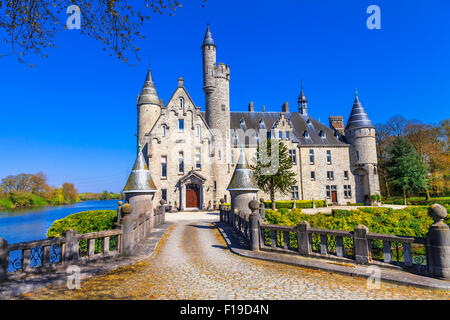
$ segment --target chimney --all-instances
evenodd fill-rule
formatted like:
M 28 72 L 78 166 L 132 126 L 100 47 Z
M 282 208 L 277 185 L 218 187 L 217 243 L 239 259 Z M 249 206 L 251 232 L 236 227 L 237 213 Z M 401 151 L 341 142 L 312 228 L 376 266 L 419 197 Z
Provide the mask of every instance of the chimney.
M 336 130 L 342 135 L 344 135 L 344 124 L 343 117 L 341 116 L 330 116 L 329 119 L 329 127 Z
M 262 111 L 263 112 L 265 112 L 265 106 L 263 104 Z
M 160 99 L 160 106 L 163 107 L 164 107 L 164 103 L 163 99 Z
M 289 112 L 289 106 L 288 102 L 285 102 L 282 107 L 282 112 Z
M 178 80 L 178 87 L 183 87 L 184 85 L 184 79 L 180 77 Z
M 254 105 L 253 101 L 251 101 L 248 106 L 248 111 L 250 112 L 254 112 Z

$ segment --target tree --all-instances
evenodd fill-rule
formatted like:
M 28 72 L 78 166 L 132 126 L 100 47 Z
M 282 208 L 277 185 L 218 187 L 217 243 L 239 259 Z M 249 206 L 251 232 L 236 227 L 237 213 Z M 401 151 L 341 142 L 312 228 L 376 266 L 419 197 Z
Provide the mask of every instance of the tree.
M 131 4 L 126 0 L 0 0 L 0 31 L 3 43 L 9 46 L 8 52 L 0 53 L 0 57 L 4 56 L 15 55 L 20 62 L 25 62 L 24 58 L 26 54 L 34 54 L 41 57 L 47 57 L 45 50 L 56 45 L 53 40 L 57 33 L 66 29 L 66 21 L 69 17 L 67 10 L 72 5 L 78 6 L 81 19 L 80 33 L 96 40 L 102 43 L 104 51 L 111 50 L 111 57 L 113 53 L 117 58 L 127 63 L 129 62 L 128 53 L 137 56 L 139 50 L 134 41 L 146 38 L 140 32 L 144 22 L 150 19 L 150 15 L 140 12 L 144 9 L 154 13 L 174 15 L 175 10 L 182 5 L 178 0 L 145 0 L 140 4 Z
M 389 159 L 386 164 L 390 184 L 394 187 L 402 191 L 404 203 L 406 206 L 406 192 L 415 192 L 427 190 L 427 170 L 420 157 L 414 150 L 411 144 L 404 137 L 397 137 L 393 142 L 389 148 Z
M 78 193 L 74 186 L 74 184 L 65 182 L 67 183 L 65 183 L 63 184 L 62 189 L 63 194 L 66 201 L 73 203 L 77 202 L 78 198 Z
M 110 200 L 110 194 L 106 189 L 101 195 L 100 200 Z
M 253 171 L 258 187 L 265 192 L 269 193 L 272 204 L 272 209 L 276 210 L 275 201 L 275 192 L 279 191 L 283 194 L 287 194 L 290 190 L 291 186 L 296 184 L 295 173 L 291 171 L 293 165 L 292 160 L 289 156 L 287 146 L 280 141 L 273 139 L 267 139 L 266 141 L 258 145 L 256 157 L 257 157 L 256 165 L 252 165 L 250 166 Z M 272 157 L 272 146 L 275 153 L 278 148 L 278 168 L 276 172 L 270 172 L 273 174 L 268 174 L 268 169 L 273 163 L 267 160 Z M 263 143 L 266 143 L 267 151 L 261 148 Z

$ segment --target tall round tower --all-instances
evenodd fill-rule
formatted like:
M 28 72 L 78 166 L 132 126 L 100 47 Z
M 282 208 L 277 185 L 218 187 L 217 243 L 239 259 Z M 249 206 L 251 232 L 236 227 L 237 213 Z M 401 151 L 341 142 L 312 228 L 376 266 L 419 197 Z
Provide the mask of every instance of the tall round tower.
M 217 200 L 225 196 L 228 179 L 226 172 L 231 173 L 228 166 L 231 162 L 230 125 L 230 101 L 229 97 L 230 69 L 228 65 L 222 63 L 216 64 L 216 47 L 208 24 L 202 47 L 203 61 L 203 89 L 205 93 L 205 120 L 213 134 L 213 151 L 214 156 L 213 165 L 213 170 L 215 179 L 214 183 L 216 191 L 215 197 Z
M 148 147 L 145 134 L 148 134 L 155 123 L 157 119 L 160 114 L 160 102 L 153 79 L 151 71 L 150 66 L 149 67 L 146 79 L 140 95 L 139 94 L 137 101 L 138 125 L 138 141 L 142 147 L 144 155 L 148 155 L 147 154 Z
M 378 172 L 377 165 L 377 155 L 375 135 L 375 128 L 361 104 L 358 97 L 358 93 L 355 91 L 355 99 L 349 119 L 345 128 L 345 136 L 346 140 L 350 145 L 350 159 L 352 171 L 355 177 L 355 189 L 356 200 L 359 204 L 363 202 L 370 203 L 370 196 L 380 193 Z

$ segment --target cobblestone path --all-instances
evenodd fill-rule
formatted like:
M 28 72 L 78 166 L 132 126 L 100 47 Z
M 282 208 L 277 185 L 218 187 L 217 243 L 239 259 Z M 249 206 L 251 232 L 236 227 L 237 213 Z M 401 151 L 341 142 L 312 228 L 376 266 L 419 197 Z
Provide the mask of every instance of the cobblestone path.
M 45 289 L 20 297 L 27 299 L 446 299 L 450 298 L 449 292 L 415 288 L 382 282 L 380 289 L 368 289 L 365 279 L 336 274 L 241 257 L 230 252 L 217 229 L 209 221 L 179 221 L 169 229 L 151 258 L 129 267 L 124 267 L 100 276 L 96 276 L 82 282 L 80 290 L 56 289 Z

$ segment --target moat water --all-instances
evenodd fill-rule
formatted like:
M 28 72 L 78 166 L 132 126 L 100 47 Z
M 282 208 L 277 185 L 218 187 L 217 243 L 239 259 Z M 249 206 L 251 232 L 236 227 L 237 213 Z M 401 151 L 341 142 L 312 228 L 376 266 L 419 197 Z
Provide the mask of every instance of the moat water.
M 51 207 L 32 208 L 3 211 L 0 210 L 0 236 L 8 241 L 8 243 L 14 243 L 34 240 L 45 239 L 47 231 L 55 220 L 61 219 L 71 214 L 90 210 L 117 209 L 118 200 L 109 200 L 105 201 L 86 201 L 70 205 Z

